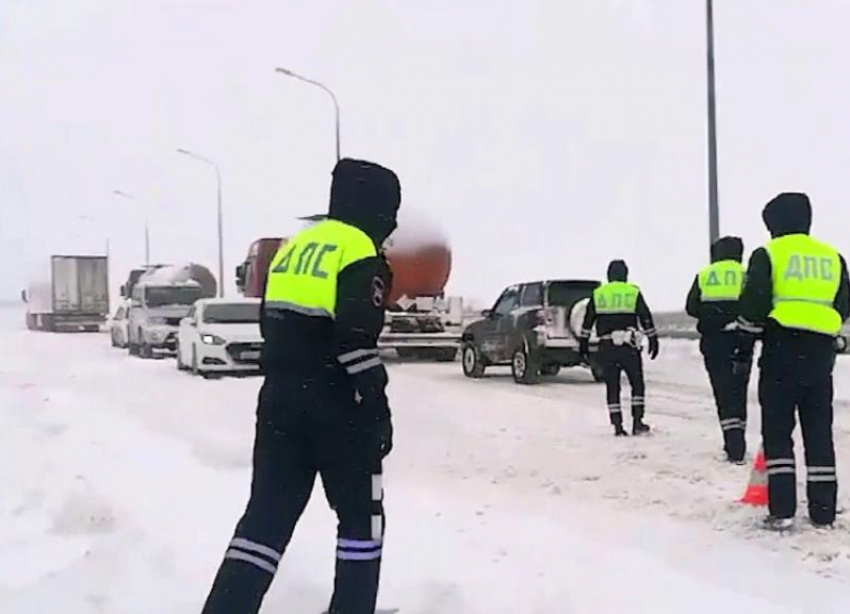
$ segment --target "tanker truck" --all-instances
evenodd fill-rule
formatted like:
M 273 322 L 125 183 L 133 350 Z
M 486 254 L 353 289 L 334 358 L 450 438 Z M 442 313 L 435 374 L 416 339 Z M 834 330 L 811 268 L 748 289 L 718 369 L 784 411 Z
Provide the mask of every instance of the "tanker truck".
M 463 306 L 461 297 L 448 297 L 443 293 L 451 271 L 452 258 L 449 244 L 439 227 L 419 213 L 409 214 L 402 209 L 398 228 L 385 244 L 385 253 L 393 273 L 393 281 L 389 296 L 384 329 L 379 340 L 379 348 L 394 349 L 401 358 L 417 358 L 441 361 L 454 361 L 458 351 L 463 321 Z M 256 240 L 251 244 L 245 261 L 236 268 L 236 286 L 247 297 L 261 297 L 264 291 L 267 272 L 276 252 L 287 239 L 278 237 L 264 237 Z M 300 219 L 313 224 L 325 216 L 313 216 Z

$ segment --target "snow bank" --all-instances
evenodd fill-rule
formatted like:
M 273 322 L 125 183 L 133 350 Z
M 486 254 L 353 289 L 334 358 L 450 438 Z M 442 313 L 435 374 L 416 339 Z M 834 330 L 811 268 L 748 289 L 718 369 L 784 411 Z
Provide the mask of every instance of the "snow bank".
M 597 614 L 844 613 L 850 592 L 850 542 L 843 522 L 837 531 L 821 533 L 805 527 L 783 538 L 754 529 L 762 512 L 735 504 L 749 470 L 718 463 L 719 431 L 693 344 L 669 343 L 649 369 L 649 417 L 656 428 L 653 437 L 620 441 L 610 437 L 602 390 L 583 372 L 569 371 L 550 384 L 520 388 L 496 370 L 480 381 L 465 380 L 458 365 L 390 365 L 391 397 L 396 423 L 396 449 L 386 465 L 388 529 L 380 607 L 399 607 L 402 614 Z M 259 378 L 207 381 L 177 372 L 172 361 L 140 361 L 110 349 L 105 335 L 54 335 L 5 330 L 0 337 L 0 445 L 0 603 L 3 614 L 151 614 L 198 612 L 248 493 L 254 406 Z M 318 488 L 286 555 L 263 612 L 318 612 L 326 605 L 332 582 L 335 521 Z M 847 417 L 838 412 L 839 451 L 847 446 Z M 840 365 L 839 377 L 848 378 L 848 365 Z M 17 317 L 0 320 L 18 329 Z M 850 477 L 839 463 L 842 480 Z

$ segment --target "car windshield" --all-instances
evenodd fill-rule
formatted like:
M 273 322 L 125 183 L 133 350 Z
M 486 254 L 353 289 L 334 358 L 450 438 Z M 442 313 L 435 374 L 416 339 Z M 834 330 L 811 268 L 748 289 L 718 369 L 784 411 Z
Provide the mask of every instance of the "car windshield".
M 548 305 L 553 306 L 566 307 L 570 307 L 580 300 L 590 297 L 595 289 L 599 286 L 598 282 L 592 281 L 556 281 L 549 284 L 547 289 Z
M 153 286 L 145 288 L 145 302 L 148 307 L 159 307 L 171 305 L 193 305 L 198 299 L 202 298 L 202 289 L 198 286 L 171 286 L 157 287 Z
M 255 323 L 259 322 L 259 316 L 260 308 L 259 303 L 233 303 L 231 304 L 215 304 L 207 305 L 204 309 L 203 316 L 203 320 L 208 323 L 230 323 L 234 324 L 249 323 Z

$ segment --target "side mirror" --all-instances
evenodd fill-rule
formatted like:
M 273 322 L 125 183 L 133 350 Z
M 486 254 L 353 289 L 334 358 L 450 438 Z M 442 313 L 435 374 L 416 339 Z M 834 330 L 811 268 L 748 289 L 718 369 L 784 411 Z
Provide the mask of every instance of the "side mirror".
M 194 320 L 189 317 L 185 317 L 181 319 L 180 324 L 182 326 L 194 326 Z
M 492 309 L 485 309 L 481 311 L 481 316 L 488 319 L 492 317 L 494 313 Z

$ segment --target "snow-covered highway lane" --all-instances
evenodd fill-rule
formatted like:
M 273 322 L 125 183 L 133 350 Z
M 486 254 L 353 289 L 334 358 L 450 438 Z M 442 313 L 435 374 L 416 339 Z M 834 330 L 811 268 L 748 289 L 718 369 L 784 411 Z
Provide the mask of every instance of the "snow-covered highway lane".
M 846 517 L 831 531 L 816 531 L 801 521 L 795 534 L 764 534 L 757 525 L 764 512 L 737 505 L 750 469 L 720 463 L 720 436 L 705 375 L 694 343 L 667 341 L 657 362 L 648 364 L 648 421 L 656 431 L 651 437 L 614 440 L 607 422 L 603 389 L 581 371 L 569 371 L 536 387 L 518 387 L 505 371 L 476 382 L 463 378 L 459 365 L 390 363 L 391 393 L 397 444 L 386 466 L 388 528 L 380 604 L 407 614 L 514 613 L 559 614 L 844 613 L 850 606 L 850 536 Z M 0 563 L 0 611 L 4 614 L 178 614 L 198 612 L 248 493 L 254 407 L 260 378 L 201 380 L 177 371 L 172 360 L 142 361 L 110 348 L 106 335 L 53 335 L 20 330 L 18 311 L 0 310 Z M 333 568 L 335 523 L 319 488 L 294 537 L 263 611 L 316 614 L 327 604 Z M 841 486 L 850 484 L 847 449 L 850 442 L 850 358 L 841 358 L 838 369 L 836 434 Z M 749 442 L 757 446 L 758 410 L 752 393 Z

